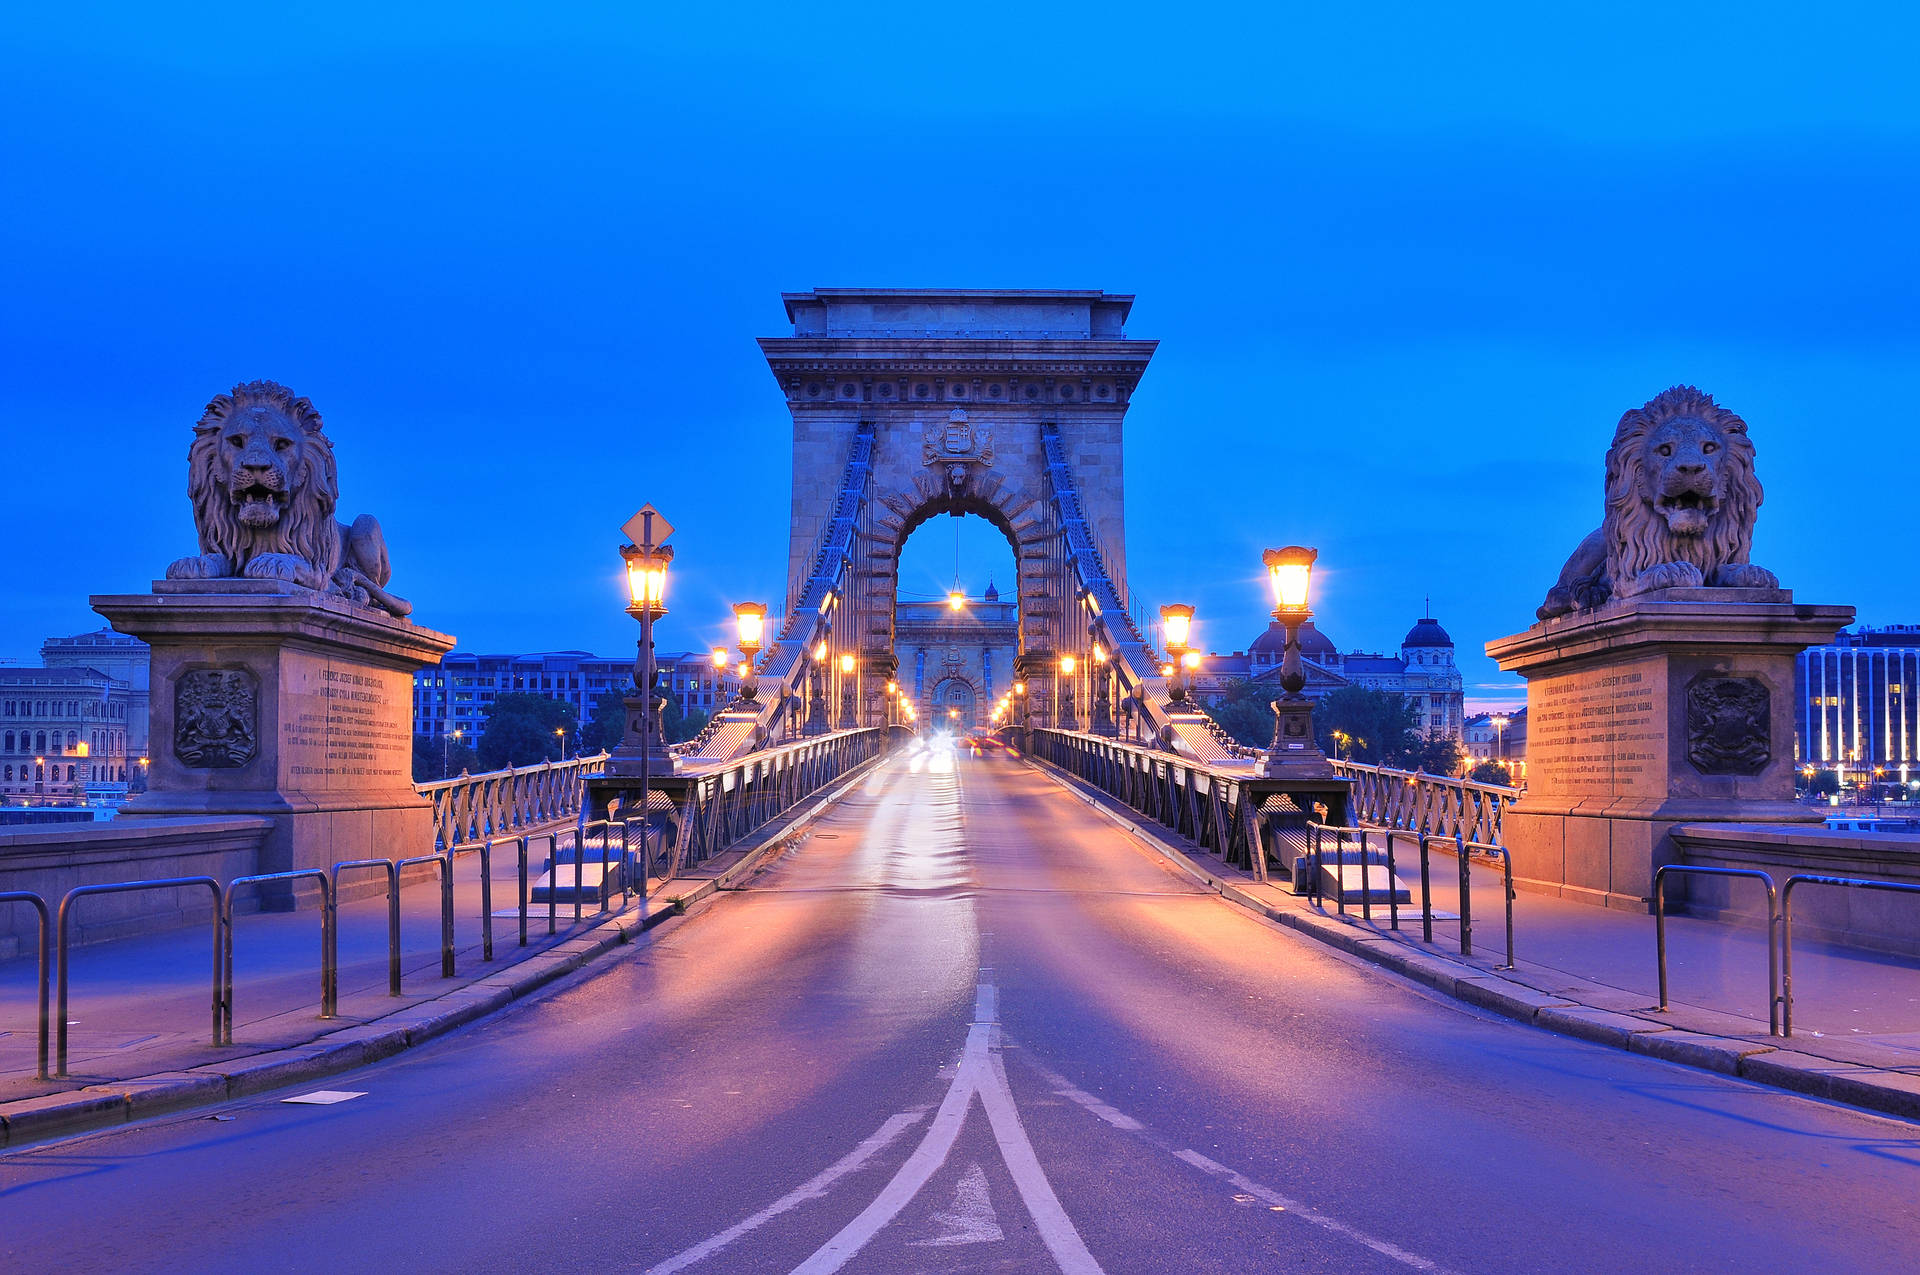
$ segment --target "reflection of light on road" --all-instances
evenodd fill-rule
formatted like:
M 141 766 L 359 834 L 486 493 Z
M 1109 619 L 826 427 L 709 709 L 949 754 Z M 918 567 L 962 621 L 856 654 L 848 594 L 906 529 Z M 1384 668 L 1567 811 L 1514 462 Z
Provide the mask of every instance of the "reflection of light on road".
M 921 753 L 917 751 L 909 758 L 909 767 L 911 773 L 917 774 L 921 771 L 926 760 L 925 756 Z

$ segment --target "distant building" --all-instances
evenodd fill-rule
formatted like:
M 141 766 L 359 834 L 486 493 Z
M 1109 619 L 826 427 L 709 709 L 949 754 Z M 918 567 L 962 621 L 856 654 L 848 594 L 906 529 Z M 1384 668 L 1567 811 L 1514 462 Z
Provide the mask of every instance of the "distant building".
M 1470 762 L 1476 765 L 1488 761 L 1505 761 L 1517 782 L 1524 782 L 1526 770 L 1527 709 L 1523 707 L 1510 713 L 1480 713 L 1468 718 L 1465 725 L 1463 743 Z
M 0 797 L 11 803 L 74 802 L 125 797 L 138 756 L 129 754 L 130 691 L 126 682 L 87 667 L 0 668 Z
M 1016 681 L 1014 662 L 1020 646 L 1017 604 L 1003 601 L 991 580 L 983 594 L 955 610 L 948 601 L 898 602 L 895 609 L 894 651 L 899 663 L 897 677 L 924 723 L 951 723 L 963 731 L 984 725 L 996 700 Z M 1047 717 L 1036 704 L 1036 721 Z
M 1301 626 L 1299 638 L 1306 682 L 1305 695 L 1317 700 L 1348 685 L 1402 695 L 1413 709 L 1415 730 L 1430 738 L 1460 738 L 1464 727 L 1464 682 L 1454 660 L 1454 643 L 1442 626 L 1430 616 L 1422 616 L 1405 635 L 1397 656 L 1359 651 L 1343 652 L 1310 621 Z M 1216 703 L 1236 681 L 1278 678 L 1284 654 L 1285 630 L 1276 620 L 1243 652 L 1207 656 L 1195 680 L 1195 695 L 1204 703 Z
M 1795 700 L 1796 759 L 1804 765 L 1845 771 L 1881 769 L 1904 783 L 1920 764 L 1920 718 L 1920 625 L 1894 625 L 1877 628 L 1864 626 L 1838 634 L 1832 643 L 1807 649 L 1795 659 Z
M 438 740 L 456 730 L 463 739 L 476 742 L 499 695 L 517 693 L 537 694 L 573 705 L 577 721 L 587 722 L 600 696 L 632 686 L 634 658 L 596 656 L 579 650 L 515 655 L 484 655 L 457 651 L 448 654 L 439 666 L 419 669 L 414 676 L 414 735 Z M 737 665 L 716 672 L 709 653 L 663 653 L 656 655 L 660 687 L 678 702 L 682 712 L 708 711 L 726 703 L 738 690 Z
M 127 753 L 133 758 L 149 757 L 149 700 L 151 649 L 145 642 L 105 627 L 91 632 L 68 637 L 47 639 L 41 646 L 42 665 L 49 668 L 90 668 L 125 685 L 127 692 Z

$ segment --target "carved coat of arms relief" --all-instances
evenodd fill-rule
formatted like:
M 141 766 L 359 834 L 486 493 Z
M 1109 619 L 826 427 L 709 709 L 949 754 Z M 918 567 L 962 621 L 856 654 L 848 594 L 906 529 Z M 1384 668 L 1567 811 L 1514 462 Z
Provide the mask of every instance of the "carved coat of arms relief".
M 990 466 L 995 458 L 991 431 L 974 429 L 966 411 L 955 408 L 944 423 L 930 421 L 923 430 L 923 463 L 928 466 L 944 466 L 947 485 L 956 490 L 965 486 L 974 466 Z

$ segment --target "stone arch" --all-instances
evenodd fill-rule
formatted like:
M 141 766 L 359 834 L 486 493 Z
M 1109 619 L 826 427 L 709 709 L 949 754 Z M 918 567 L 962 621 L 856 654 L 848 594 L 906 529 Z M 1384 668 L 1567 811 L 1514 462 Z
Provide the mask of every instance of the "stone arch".
M 948 675 L 940 678 L 929 690 L 928 703 L 931 716 L 937 723 L 949 708 L 957 708 L 962 713 L 956 725 L 963 730 L 977 729 L 983 724 L 985 711 L 982 691 L 972 678 L 960 675 Z
M 976 515 L 985 519 L 1005 538 L 1013 554 L 1017 579 L 1014 583 L 1021 651 L 1051 651 L 1059 639 L 1053 628 L 1059 611 L 1052 603 L 1059 563 L 1056 531 L 1043 503 L 1008 483 L 1006 476 L 990 469 L 958 484 L 944 483 L 934 471 L 917 475 L 910 490 L 874 493 L 875 510 L 865 537 L 867 586 L 864 599 L 869 613 L 866 647 L 871 655 L 891 653 L 895 642 L 894 605 L 898 595 L 898 560 L 908 536 L 938 514 Z

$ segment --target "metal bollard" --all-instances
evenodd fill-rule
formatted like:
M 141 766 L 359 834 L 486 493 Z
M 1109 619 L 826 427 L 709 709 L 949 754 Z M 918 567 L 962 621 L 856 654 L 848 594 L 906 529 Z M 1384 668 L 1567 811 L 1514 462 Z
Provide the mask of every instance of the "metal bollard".
M 1470 890 L 1470 869 L 1469 856 L 1463 834 L 1457 830 L 1455 835 L 1459 884 L 1460 950 L 1463 955 L 1472 955 L 1472 924 Z

